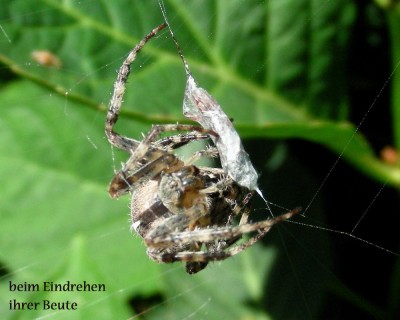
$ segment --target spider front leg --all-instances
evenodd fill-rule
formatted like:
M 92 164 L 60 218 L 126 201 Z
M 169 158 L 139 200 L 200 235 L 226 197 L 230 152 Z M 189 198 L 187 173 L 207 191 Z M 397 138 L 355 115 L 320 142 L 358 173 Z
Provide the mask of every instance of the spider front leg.
M 170 152 L 175 149 L 191 141 L 209 138 L 209 136 L 198 132 L 192 133 L 166 137 L 154 143 L 145 138 L 143 142 L 138 144 L 135 149 L 130 150 L 132 154 L 121 170 L 115 174 L 109 186 L 109 193 L 112 198 L 117 198 L 129 192 L 133 184 L 144 178 L 151 179 L 158 175 L 163 171 L 174 171 L 184 166 L 184 163 Z M 193 126 L 182 125 L 178 125 L 178 128 L 188 128 L 193 129 Z M 151 137 L 154 139 L 154 132 L 152 129 L 146 137 Z M 139 168 L 137 164 L 145 158 L 145 164 Z M 171 125 L 176 128 L 177 124 L 164 126 L 164 130 L 169 130 Z M 216 153 L 210 150 L 206 154 Z M 203 129 L 195 127 L 200 130 Z M 156 130 L 160 130 L 158 127 Z
M 151 146 L 152 146 L 153 142 L 155 146 L 160 145 L 169 145 L 177 147 L 190 141 L 203 139 L 210 135 L 217 136 L 217 134 L 211 130 L 204 129 L 204 128 L 192 125 L 182 124 L 167 124 L 163 125 L 153 125 L 149 132 L 145 136 L 135 150 L 134 156 L 128 161 L 135 161 L 144 157 Z M 194 131 L 200 134 L 192 134 L 182 135 L 184 141 L 178 141 L 174 140 L 173 136 L 162 139 L 158 142 L 155 142 L 156 138 L 163 132 L 172 132 L 175 131 Z
M 150 252 L 152 259 L 160 262 L 171 263 L 176 261 L 206 263 L 206 262 L 223 260 L 238 254 L 258 241 L 276 224 L 285 220 L 289 219 L 300 212 L 299 207 L 287 213 L 279 216 L 275 218 L 251 224 L 247 224 L 235 227 L 222 227 L 214 229 L 204 229 L 180 232 L 173 233 L 163 239 L 154 239 L 159 242 L 178 245 L 189 244 L 195 242 L 206 242 L 222 240 L 229 240 L 250 232 L 259 231 L 259 233 L 240 245 L 224 250 L 226 248 L 221 248 L 217 250 L 209 251 L 191 251 L 169 252 Z
M 114 84 L 114 89 L 106 119 L 105 128 L 105 132 L 109 142 L 114 146 L 125 151 L 129 151 L 136 148 L 138 141 L 126 137 L 119 134 L 114 131 L 114 127 L 117 121 L 126 87 L 126 84 L 130 71 L 131 64 L 135 61 L 137 55 L 146 43 L 157 34 L 161 30 L 167 26 L 165 23 L 155 28 L 140 41 L 128 55 L 128 56 L 123 63 L 118 72 L 117 78 Z
M 212 229 L 202 229 L 190 231 L 174 232 L 164 236 L 153 239 L 153 242 L 161 245 L 166 244 L 171 245 L 171 243 L 177 244 L 191 242 L 207 242 L 211 240 L 226 240 L 241 236 L 245 234 L 258 231 L 269 230 L 276 224 L 289 219 L 300 212 L 300 207 L 272 219 L 265 220 L 263 221 L 236 226 L 232 226 L 220 227 Z
M 205 243 L 213 241 L 226 240 L 231 240 L 239 237 L 244 233 L 239 233 L 235 231 L 235 228 L 240 228 L 242 223 L 247 223 L 250 210 L 249 203 L 253 195 L 253 191 L 246 195 L 241 204 L 234 207 L 225 227 L 219 227 L 213 228 L 192 230 L 195 228 L 191 228 L 190 231 L 184 231 L 188 227 L 190 222 L 199 220 L 202 217 L 209 212 L 207 198 L 203 198 L 202 203 L 197 203 L 197 206 L 182 211 L 182 213 L 171 217 L 164 222 L 164 223 L 153 230 L 145 239 L 146 245 L 155 248 L 167 248 L 188 243 L 196 243 L 200 242 Z M 239 215 L 243 210 L 244 212 L 241 218 L 239 226 L 233 227 L 230 225 L 231 221 L 235 216 Z M 164 197 L 169 201 L 173 197 L 171 193 Z M 222 231 L 224 231 L 229 234 L 220 236 Z M 176 208 L 168 208 L 175 213 Z M 201 192 L 206 189 L 203 189 L 198 191 Z M 273 220 L 265 220 L 269 221 Z
M 178 214 L 180 215 L 173 216 L 162 222 L 162 224 L 145 237 L 145 242 L 148 247 L 147 252 L 148 256 L 154 260 L 160 262 L 174 262 L 172 261 L 168 261 L 161 258 L 166 252 L 171 251 L 168 255 L 175 255 L 171 252 L 178 252 L 181 250 L 189 250 L 192 252 L 196 252 L 202 250 L 202 243 L 193 243 L 180 245 L 175 248 L 169 248 L 169 245 L 163 246 L 153 246 L 152 238 L 160 236 L 163 237 L 164 235 L 169 233 L 173 230 L 183 230 L 188 228 L 193 221 L 193 216 L 187 216 L 183 214 Z M 181 260 L 186 262 L 186 269 L 187 273 L 192 274 L 196 273 L 204 269 L 207 265 L 209 261 L 199 261 Z M 196 216 L 201 218 L 202 214 L 198 211 Z
M 151 179 L 158 175 L 167 168 L 179 168 L 183 166 L 183 162 L 172 154 L 159 150 L 152 150 L 151 156 L 153 160 L 138 168 L 134 167 L 130 168 L 126 163 L 123 168 L 115 174 L 109 186 L 109 193 L 112 198 L 117 198 L 129 192 L 133 185 L 139 182 L 143 179 Z
M 240 220 L 239 225 L 246 224 L 250 213 L 250 201 L 254 193 L 253 192 L 249 192 L 242 201 L 242 203 L 233 207 L 232 212 L 228 219 L 225 225 L 230 225 L 235 216 L 238 216 L 242 211 L 242 215 Z M 227 248 L 231 246 L 240 239 L 241 236 L 227 240 L 222 240 L 209 242 L 205 244 L 206 250 L 211 254 L 214 252 L 224 251 Z M 189 274 L 193 274 L 197 273 L 202 270 L 208 265 L 209 261 L 208 262 L 206 258 L 205 261 L 186 261 L 186 272 Z M 197 250 L 190 249 L 191 252 L 201 252 L 201 248 L 202 242 L 198 242 L 194 244 Z
M 158 196 L 163 205 L 168 209 L 172 216 L 167 219 L 163 218 L 154 223 L 154 228 L 144 237 L 147 247 L 167 249 L 175 244 L 167 241 L 157 241 L 158 238 L 167 239 L 170 234 L 179 233 L 185 230 L 192 230 L 199 226 L 209 225 L 210 221 L 210 209 L 213 204 L 207 193 L 202 193 L 207 184 L 207 177 L 200 174 L 200 170 L 195 166 L 184 166 L 178 170 L 168 173 L 164 173 L 161 177 L 158 188 Z
M 204 157 L 214 158 L 218 158 L 219 157 L 219 153 L 217 148 L 208 146 L 206 149 L 197 151 L 187 160 L 185 161 L 186 165 L 192 164 L 196 162 L 198 160 Z
M 182 124 L 176 123 L 178 124 L 169 124 L 153 125 L 151 129 L 145 137 L 143 141 L 144 142 L 146 143 L 154 141 L 156 137 L 162 133 L 162 132 L 166 132 L 171 131 L 169 132 L 178 131 L 195 131 L 200 133 L 204 133 L 208 135 L 212 135 L 218 138 L 218 134 L 211 130 L 202 128 L 202 127 L 197 126 L 188 124 Z

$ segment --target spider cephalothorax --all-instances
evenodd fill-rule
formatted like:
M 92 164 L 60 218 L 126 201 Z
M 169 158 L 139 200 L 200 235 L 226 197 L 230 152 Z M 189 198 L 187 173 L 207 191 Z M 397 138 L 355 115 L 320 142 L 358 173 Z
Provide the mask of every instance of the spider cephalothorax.
M 248 223 L 250 204 L 253 192 L 233 181 L 221 168 L 199 167 L 194 164 L 200 157 L 219 157 L 218 151 L 214 146 L 198 151 L 185 161 L 175 155 L 173 151 L 195 140 L 207 139 L 211 136 L 218 137 L 215 132 L 197 126 L 182 124 L 154 125 L 141 142 L 115 133 L 114 128 L 117 121 L 131 64 L 135 59 L 137 54 L 148 40 L 167 25 L 163 24 L 153 30 L 131 51 L 119 70 L 106 120 L 105 131 L 110 144 L 127 152 L 130 156 L 110 182 L 109 193 L 114 198 L 131 193 L 131 217 L 132 227 L 144 240 L 147 247 L 147 254 L 155 261 L 167 263 L 178 261 L 186 261 L 186 271 L 191 274 L 204 269 L 210 261 L 223 260 L 236 254 L 258 241 L 273 225 L 294 215 L 298 211 L 293 211 L 269 220 L 252 223 Z M 242 235 L 253 232 L 257 234 L 241 244 L 235 245 Z M 186 131 L 156 140 L 162 132 Z

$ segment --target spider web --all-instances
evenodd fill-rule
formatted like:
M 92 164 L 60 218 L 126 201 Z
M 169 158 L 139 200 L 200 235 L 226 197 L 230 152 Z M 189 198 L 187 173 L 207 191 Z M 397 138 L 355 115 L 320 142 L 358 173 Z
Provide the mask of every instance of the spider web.
M 45 6 L 37 8 L 24 1 L 19 1 L 12 10 L 0 10 L 2 44 L 1 55 L 13 58 L 16 66 L 28 73 L 18 78 L 3 64 L 2 77 L 7 85 L 2 88 L 0 127 L 2 131 L 2 189 L 0 255 L 3 288 L 8 289 L 8 282 L 73 281 L 81 278 L 91 282 L 107 283 L 108 287 L 105 293 L 7 292 L 0 299 L 0 318 L 13 317 L 8 308 L 10 298 L 22 301 L 49 299 L 54 301 L 81 300 L 80 312 L 101 318 L 111 310 L 123 318 L 131 318 L 132 312 L 126 304 L 129 299 L 137 311 L 149 318 L 166 317 L 177 319 L 214 318 L 222 314 L 235 318 L 247 315 L 278 318 L 288 301 L 298 313 L 315 317 L 314 303 L 327 292 L 317 282 L 328 281 L 338 310 L 372 317 L 381 315 L 385 297 L 389 296 L 387 286 L 397 259 L 396 229 L 391 220 L 396 209 L 396 192 L 384 181 L 377 183 L 357 172 L 343 160 L 354 141 L 350 136 L 340 147 L 341 153 L 337 156 L 316 145 L 297 140 L 285 143 L 264 138 L 245 145 L 256 168 L 261 171 L 260 186 L 275 214 L 302 204 L 306 218 L 283 224 L 266 237 L 267 247 L 255 246 L 236 258 L 213 264 L 196 277 L 187 277 L 181 265 L 159 266 L 147 259 L 140 239 L 129 232 L 128 217 L 128 198 L 113 202 L 107 198 L 106 188 L 114 167 L 126 156 L 116 152 L 114 163 L 103 133 L 105 112 L 117 69 L 130 47 L 162 20 L 160 13 L 149 18 L 138 27 L 132 25 L 132 12 L 158 10 L 157 2 L 135 1 L 128 11 L 128 1 L 109 8 L 106 2 L 75 1 L 69 12 L 55 1 L 48 1 Z M 129 136 L 141 138 L 138 133 L 147 131 L 151 123 L 180 119 L 184 84 L 184 73 L 169 37 L 167 32 L 151 42 L 133 67 L 119 130 Z M 86 17 L 84 22 L 95 27 L 116 9 L 119 22 L 107 31 L 114 41 L 102 35 L 96 45 L 108 43 L 99 49 L 88 41 L 76 43 L 72 41 L 74 30 L 59 47 L 55 34 L 38 45 L 13 27 L 20 19 L 27 18 L 33 30 L 44 14 L 47 18 L 61 17 L 68 23 Z M 362 96 L 351 116 L 356 127 L 350 132 L 356 136 L 362 131 L 368 138 L 389 141 L 385 126 L 378 123 L 390 123 L 383 108 L 396 66 L 381 73 L 369 95 Z M 218 87 L 208 86 L 207 77 L 200 72 L 202 65 L 195 65 L 204 55 L 199 39 L 188 37 L 181 18 L 184 8 L 179 1 L 166 2 L 171 23 L 201 85 L 221 97 Z M 61 60 L 62 66 L 58 69 L 45 66 L 31 59 L 30 52 L 46 49 Z M 40 313 L 26 310 L 16 317 L 64 318 L 72 315 L 69 311 L 44 311 Z M 321 17 L 324 6 L 332 5 L 332 1 L 322 1 L 314 16 L 303 20 L 304 25 L 311 25 Z M 247 79 L 256 81 L 266 66 L 248 69 Z M 31 74 L 40 76 L 43 84 L 55 85 L 44 89 L 27 80 Z M 266 216 L 265 204 L 261 201 L 255 205 L 255 212 L 261 219 Z M 164 87 L 180 69 L 183 79 L 173 86 Z M 246 127 L 238 116 L 234 121 L 246 137 Z M 143 112 L 140 107 L 160 105 L 160 109 Z M 215 13 L 200 23 L 206 26 L 216 17 Z M 205 27 L 206 38 L 218 36 Z M 156 94 L 140 93 L 150 86 Z M 376 72 L 371 65 L 364 73 L 369 74 Z M 157 59 L 158 51 L 170 53 Z M 261 151 L 266 155 L 262 158 L 253 157 Z M 94 100 L 103 104 L 98 107 L 90 102 Z M 222 107 L 229 109 L 231 104 L 223 102 Z M 88 102 L 81 97 L 96 97 Z M 259 10 L 264 3 L 255 1 Z M 378 30 L 374 29 L 373 36 L 379 36 Z M 59 98 L 57 89 L 65 95 Z M 326 313 L 332 311 L 324 304 Z M 160 63 L 163 58 L 170 65 Z M 370 261 L 379 261 L 379 267 Z M 7 6 L 3 0 L 1 8 Z

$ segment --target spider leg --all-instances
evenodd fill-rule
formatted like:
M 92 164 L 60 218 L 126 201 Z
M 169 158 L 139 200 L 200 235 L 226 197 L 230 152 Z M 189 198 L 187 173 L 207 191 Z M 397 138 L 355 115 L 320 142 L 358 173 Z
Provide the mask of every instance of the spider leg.
M 242 202 L 234 207 L 226 225 L 231 227 L 233 218 L 241 213 L 241 218 L 239 222 L 239 226 L 247 224 L 248 220 L 251 210 L 250 206 L 252 206 L 250 202 L 255 192 L 249 192 L 242 201 Z M 238 241 L 241 237 L 241 235 L 231 239 L 219 240 L 216 244 L 215 242 L 211 243 L 207 247 L 209 251 L 217 251 L 224 250 L 232 245 Z
M 236 235 L 258 230 L 261 232 L 240 245 L 227 249 L 229 250 L 205 251 L 192 251 L 170 252 L 149 251 L 148 253 L 151 258 L 156 261 L 166 263 L 170 263 L 178 261 L 193 263 L 204 264 L 213 261 L 218 261 L 227 259 L 241 252 L 261 239 L 270 229 L 273 225 L 284 220 L 288 219 L 299 212 L 299 208 L 292 211 L 272 219 L 253 224 L 249 224 L 237 227 L 229 228 L 219 228 L 220 230 L 235 229 L 242 228 L 242 231 L 237 230 L 233 230 L 226 232 L 231 235 L 236 233 Z M 209 241 L 211 234 L 206 232 Z M 210 231 L 202 229 L 198 232 Z M 201 271 L 193 269 L 193 273 Z M 190 240 L 194 239 L 190 235 Z M 214 232 L 212 232 L 213 236 Z
M 208 212 L 207 207 L 197 207 L 189 212 L 187 210 L 185 214 L 177 214 L 166 219 L 162 217 L 158 220 L 162 220 L 162 224 L 159 224 L 155 221 L 156 228 L 154 229 L 144 237 L 147 248 L 147 254 L 156 261 L 163 262 L 158 258 L 161 253 L 169 250 L 170 244 L 158 246 L 153 244 L 152 238 L 157 237 L 162 237 L 172 232 L 172 231 L 190 229 L 190 224 L 204 216 Z M 196 273 L 204 269 L 208 263 L 207 261 L 188 261 L 186 264 L 186 269 L 187 273 L 192 274 Z M 202 242 L 197 242 L 193 243 L 179 245 L 180 250 L 190 250 L 191 252 L 200 251 L 202 248 Z
M 276 224 L 285 220 L 289 219 L 300 212 L 299 207 L 289 212 L 276 217 L 275 218 L 253 223 L 236 226 L 230 226 L 208 229 L 201 229 L 189 231 L 173 232 L 152 239 L 152 244 L 155 246 L 170 246 L 173 244 L 177 244 L 197 242 L 208 242 L 211 240 L 227 240 L 241 236 L 245 234 L 257 231 L 261 231 L 265 233 L 271 229 Z
M 213 131 L 204 129 L 193 125 L 181 124 L 166 124 L 164 125 L 153 125 L 150 130 L 139 144 L 135 150 L 131 150 L 132 155 L 126 163 L 125 167 L 127 168 L 134 167 L 136 162 L 140 159 L 144 158 L 149 155 L 149 153 L 153 152 L 154 148 L 152 148 L 153 142 L 160 133 L 170 131 L 195 131 L 203 134 L 203 135 L 199 135 L 193 134 L 193 136 L 189 135 L 187 139 L 194 138 L 191 140 L 195 140 L 199 137 L 203 139 L 204 134 L 213 135 L 217 135 Z M 179 145 L 180 141 L 174 141 Z M 170 137 L 171 141 L 174 139 Z
M 198 128 L 191 125 L 158 125 L 153 127 L 143 140 L 135 148 L 130 150 L 131 156 L 120 171 L 115 174 L 109 186 L 109 193 L 112 198 L 117 198 L 129 192 L 133 184 L 144 178 L 151 179 L 158 175 L 163 171 L 171 171 L 176 170 L 184 166 L 184 162 L 165 149 L 168 147 L 172 150 L 192 141 L 208 138 L 210 136 L 197 132 L 167 137 L 153 143 L 152 141 L 156 136 L 153 132 L 160 132 L 163 130 L 169 131 L 177 130 L 183 130 L 196 128 L 201 131 L 204 129 Z M 139 164 L 142 159 L 146 159 L 145 165 L 141 166 Z
M 168 147 L 172 150 L 181 146 L 194 140 L 205 139 L 210 136 L 194 132 L 196 133 L 193 133 L 167 137 L 156 142 L 150 145 L 142 142 L 133 150 L 131 150 L 131 156 L 120 171 L 115 174 L 109 186 L 109 193 L 112 198 L 116 198 L 129 192 L 133 184 L 138 182 L 142 179 L 152 179 L 157 176 L 162 172 L 168 172 L 176 170 L 184 166 L 184 162 L 165 149 Z M 143 162 L 143 158 L 145 164 L 141 166 L 139 165 Z
M 239 233 L 233 229 L 241 227 L 242 226 L 234 227 L 230 226 L 208 229 L 203 229 L 184 231 L 192 222 L 200 219 L 208 212 L 207 207 L 201 206 L 203 207 L 195 207 L 185 213 L 175 215 L 165 220 L 165 222 L 153 230 L 145 239 L 146 245 L 156 248 L 166 248 L 178 245 L 183 245 L 188 243 L 195 244 L 201 242 L 209 242 L 210 240 L 239 239 L 243 233 Z M 248 204 L 253 194 L 251 191 L 245 198 L 241 204 L 232 209 L 232 216 L 238 215 L 243 208 L 246 208 L 244 215 L 247 217 L 250 211 L 248 205 Z M 220 237 L 218 232 L 221 232 L 224 231 L 229 234 Z M 214 231 L 216 231 L 216 236 L 214 235 Z M 244 221 L 248 221 L 246 217 Z M 265 220 L 269 222 L 273 220 Z
M 200 206 L 193 208 L 188 213 L 188 210 L 184 213 L 174 215 L 168 218 L 163 220 L 163 223 L 154 228 L 144 239 L 147 246 L 157 248 L 167 248 L 173 246 L 175 243 L 167 240 L 170 237 L 168 235 L 175 232 L 179 233 L 188 228 L 190 224 L 196 221 L 204 216 L 208 213 L 206 206 Z M 165 241 L 157 241 L 158 238 L 165 239 Z M 193 241 L 190 243 L 196 245 L 196 241 Z M 178 244 L 184 244 L 182 241 Z
M 114 89 L 109 108 L 107 114 L 105 128 L 105 133 L 110 143 L 117 148 L 127 151 L 134 149 L 138 144 L 137 140 L 130 139 L 115 132 L 114 127 L 117 122 L 125 91 L 125 87 L 130 71 L 130 67 L 136 58 L 138 54 L 145 44 L 161 30 L 166 27 L 165 23 L 155 28 L 140 41 L 130 52 L 120 68 L 114 85 Z
M 215 158 L 219 157 L 219 153 L 217 148 L 213 147 L 208 147 L 208 148 L 204 150 L 200 150 L 194 153 L 190 158 L 185 161 L 185 164 L 188 165 L 192 164 L 198 160 L 203 157 L 208 157 Z
M 208 235 L 207 242 L 205 244 L 207 251 L 201 251 L 202 245 L 205 241 L 183 241 L 179 243 L 177 247 L 183 247 L 189 243 L 190 243 L 189 251 L 185 251 L 190 253 L 189 255 L 182 258 L 174 258 L 174 253 L 164 251 L 160 252 L 160 248 L 165 249 L 177 245 L 175 242 L 168 240 L 162 242 L 160 246 L 160 243 L 154 243 L 153 240 L 156 242 L 158 238 L 167 237 L 171 234 L 171 227 L 168 230 L 164 230 L 161 235 L 154 233 L 145 240 L 149 248 L 148 253 L 149 256 L 156 261 L 165 263 L 177 261 L 182 261 L 186 262 L 186 272 L 190 274 L 196 273 L 204 269 L 212 259 L 209 259 L 208 256 L 213 256 L 215 252 L 221 256 L 223 251 L 232 245 L 240 239 L 241 235 L 224 240 L 215 239 L 212 235 Z M 250 191 L 244 198 L 240 204 L 235 206 L 232 210 L 232 214 L 230 220 L 244 210 L 240 223 L 241 224 L 247 223 L 249 212 L 250 214 L 250 202 L 254 193 Z M 227 221 L 228 226 L 232 221 Z M 215 241 L 210 242 L 210 238 Z M 194 231 L 189 231 L 188 234 Z
M 174 150 L 189 143 L 190 142 L 209 138 L 209 134 L 203 134 L 196 132 L 192 132 L 194 133 L 180 134 L 166 137 L 159 140 L 153 143 L 153 145 L 157 148 Z
M 167 153 L 159 150 L 152 150 L 155 152 L 151 153 L 152 160 L 144 165 L 133 172 L 127 169 L 129 166 L 125 165 L 123 169 L 116 173 L 109 185 L 109 193 L 112 198 L 117 198 L 124 194 L 128 193 L 133 185 L 143 179 L 149 180 L 160 174 L 164 170 L 167 168 L 171 169 L 174 168 L 178 168 L 183 166 L 183 162 L 172 154 Z
M 163 132 L 174 131 L 195 131 L 201 133 L 218 137 L 218 136 L 215 132 L 211 130 L 205 129 L 201 127 L 189 124 L 182 124 L 176 123 L 178 124 L 167 124 L 153 125 L 150 131 L 148 132 L 143 141 L 145 143 L 149 143 L 155 140 L 155 138 Z
M 247 224 L 250 212 L 251 211 L 250 208 L 251 203 L 250 203 L 254 194 L 254 191 L 252 191 L 247 194 L 240 205 L 237 206 L 233 211 L 234 213 L 237 212 L 237 214 L 243 210 L 244 208 L 244 211 L 241 217 L 239 224 L 239 226 Z
M 221 180 L 212 185 L 207 188 L 203 189 L 199 191 L 201 193 L 208 194 L 212 193 L 221 192 L 227 188 L 228 188 L 231 183 L 231 179 L 229 178 L 225 178 Z
M 165 254 L 170 255 L 174 255 L 172 252 L 168 253 L 169 246 L 153 246 L 151 238 L 159 236 L 163 236 L 169 233 L 173 230 L 179 229 L 180 230 L 186 229 L 193 220 L 193 216 L 201 217 L 205 212 L 197 212 L 197 214 L 189 216 L 183 214 L 179 214 L 171 217 L 163 221 L 164 222 L 147 235 L 144 239 L 146 244 L 148 248 L 147 253 L 149 257 L 156 261 L 161 262 L 170 262 L 166 261 L 159 257 Z M 208 261 L 194 261 L 186 260 L 186 272 L 190 274 L 196 273 L 204 269 L 208 265 Z M 185 244 L 178 246 L 182 249 L 179 250 L 190 250 L 190 252 L 201 252 L 202 247 L 202 243 L 197 242 L 186 245 Z

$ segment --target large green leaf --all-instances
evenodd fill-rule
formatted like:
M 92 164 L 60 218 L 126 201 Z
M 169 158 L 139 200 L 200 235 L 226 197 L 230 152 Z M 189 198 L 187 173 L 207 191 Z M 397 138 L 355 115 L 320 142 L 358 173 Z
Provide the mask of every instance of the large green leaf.
M 58 275 L 54 273 L 64 272 L 76 254 L 71 248 L 73 241 L 78 235 L 86 240 L 88 249 L 86 254 L 99 271 L 97 278 L 92 276 L 94 270 L 84 266 L 76 278 L 88 281 L 94 278 L 107 286 L 109 297 L 116 295 L 123 298 L 131 294 L 147 294 L 161 290 L 163 284 L 154 277 L 158 272 L 158 266 L 148 260 L 140 242 L 132 240 L 127 222 L 127 201 L 114 202 L 106 196 L 106 187 L 109 176 L 105 171 L 107 167 L 112 172 L 109 149 L 102 137 L 102 117 L 93 117 L 90 111 L 69 104 L 62 98 L 49 96 L 49 93 L 27 82 L 17 82 L 2 90 L 0 98 L 2 106 L 7 106 L 3 111 L 1 123 L 1 174 L 2 180 L 1 193 L 0 260 L 11 273 L 11 277 L 2 280 L 17 282 L 40 283 L 60 278 L 74 280 L 63 273 Z M 2 302 L 15 297 L 13 293 L 2 290 Z M 27 292 L 19 298 L 25 302 L 31 293 Z M 90 300 L 99 300 L 101 296 L 92 295 Z M 140 264 L 129 267 L 130 263 L 140 260 Z M 145 285 L 139 286 L 144 277 L 148 278 Z M 127 289 L 122 292 L 117 291 L 122 287 Z M 122 308 L 110 303 L 110 307 Z M 4 316 L 5 308 L 0 310 Z M 96 311 L 95 304 L 91 310 Z M 80 260 L 80 264 L 87 265 Z
M 171 24 L 181 42 L 194 74 L 202 86 L 213 94 L 232 118 L 243 137 L 263 137 L 302 138 L 322 144 L 339 154 L 366 174 L 376 179 L 396 185 L 400 184 L 400 173 L 396 168 L 388 166 L 378 160 L 360 133 L 353 125 L 347 122 L 348 104 L 346 95 L 345 56 L 348 29 L 353 16 L 352 3 L 347 1 L 324 2 L 307 0 L 285 1 L 205 1 L 201 2 L 173 0 L 165 2 L 171 15 Z M 114 75 L 110 70 L 115 70 L 128 50 L 145 34 L 162 21 L 156 1 L 118 1 L 113 3 L 85 1 L 78 3 L 47 0 L 35 3 L 24 1 L 2 2 L 3 28 L 11 42 L 1 48 L 0 60 L 12 70 L 41 84 L 62 95 L 68 94 L 70 100 L 78 99 L 86 106 L 101 110 L 105 109 Z M 147 54 L 134 65 L 135 75 L 130 81 L 125 109 L 127 116 L 148 123 L 182 120 L 180 107 L 184 77 L 183 67 L 167 34 L 149 44 L 143 51 Z M 60 57 L 64 67 L 60 70 L 49 70 L 34 63 L 28 63 L 31 52 L 38 49 L 47 50 Z M 23 14 L 27 12 L 40 12 L 40 14 Z M 172 77 L 175 85 L 169 85 Z M 146 112 L 139 111 L 146 107 Z
M 3 79 L 0 95 L 0 173 L 2 178 L 0 212 L 0 262 L 4 268 L 1 286 L 8 289 L 8 281 L 27 283 L 82 281 L 105 283 L 107 293 L 61 295 L 41 292 L 0 292 L 0 318 L 30 318 L 50 313 L 25 311 L 15 313 L 8 310 L 8 301 L 15 298 L 19 301 L 39 301 L 46 299 L 80 301 L 80 310 L 76 313 L 54 313 L 55 318 L 126 318 L 133 314 L 127 303 L 131 297 L 147 302 L 159 294 L 164 299 L 146 313 L 149 318 L 180 318 L 202 316 L 217 319 L 223 314 L 236 318 L 300 318 L 305 304 L 308 308 L 307 318 L 316 317 L 326 290 L 325 274 L 303 256 L 301 266 L 292 266 L 273 246 L 253 248 L 229 261 L 214 264 L 198 275 L 190 277 L 185 274 L 181 265 L 159 266 L 147 258 L 142 240 L 130 234 L 128 222 L 128 199 L 113 201 L 107 197 L 107 185 L 114 168 L 127 156 L 116 151 L 115 160 L 103 133 L 105 113 L 118 68 L 129 50 L 148 32 L 164 21 L 156 0 L 120 0 L 116 1 L 0 0 L 0 60 Z M 394 185 L 400 185 L 400 172 L 398 168 L 384 164 L 375 156 L 368 142 L 347 118 L 350 108 L 346 93 L 345 54 L 348 44 L 348 33 L 354 14 L 352 1 L 282 0 L 205 0 L 201 1 L 167 0 L 165 4 L 172 28 L 180 42 L 196 80 L 216 98 L 234 122 L 243 138 L 300 138 L 320 144 L 333 151 L 370 177 Z M 185 122 L 181 109 L 185 79 L 184 69 L 168 33 L 163 31 L 158 38 L 149 41 L 133 66 L 118 130 L 137 139 L 152 123 Z M 48 68 L 33 60 L 30 55 L 37 50 L 45 50 L 57 56 L 63 65 L 59 68 Z M 316 256 L 323 257 L 328 269 L 330 259 L 325 238 L 304 245 Z M 275 235 L 295 239 L 306 238 L 285 226 L 282 232 L 272 231 L 267 240 Z M 295 167 L 296 182 L 309 186 L 313 180 L 301 168 Z M 272 181 L 283 178 L 272 175 L 260 182 L 261 188 L 270 188 Z M 269 150 L 265 143 L 252 158 L 265 159 Z M 295 206 L 308 200 L 296 202 L 295 191 L 286 189 L 283 193 L 292 195 Z M 299 299 L 299 287 L 304 299 Z
M 264 278 L 274 277 L 270 271 L 278 256 L 273 247 L 252 249 L 229 261 L 212 265 L 197 276 L 188 276 L 180 264 L 162 268 L 148 259 L 141 240 L 132 236 L 129 231 L 127 198 L 115 202 L 109 198 L 106 191 L 108 180 L 112 174 L 112 154 L 103 133 L 104 117 L 102 113 L 95 114 L 72 101 L 55 96 L 27 81 L 17 81 L 3 88 L 0 97 L 0 104 L 7 107 L 2 114 L 1 129 L 1 177 L 6 183 L 1 184 L 0 190 L 3 200 L 0 205 L 0 261 L 5 269 L 6 277 L 2 278 L 3 286 L 8 288 L 9 282 L 41 284 L 45 281 L 79 283 L 83 281 L 106 284 L 106 293 L 92 293 L 18 292 L 3 290 L 0 295 L 0 304 L 8 307 L 8 301 L 15 298 L 18 302 L 67 301 L 78 301 L 79 312 L 61 312 L 41 310 L 10 312 L 5 307 L 1 309 L 1 317 L 26 318 L 49 315 L 59 318 L 85 318 L 98 317 L 99 311 L 103 314 L 117 314 L 124 318 L 128 316 L 127 302 L 130 297 L 150 297 L 161 294 L 167 301 L 148 311 L 148 317 L 182 318 L 192 313 L 207 314 L 215 319 L 226 309 L 232 317 L 255 317 L 263 320 L 268 316 L 260 310 L 259 304 L 263 295 Z M 289 284 L 275 291 L 291 288 Z M 225 295 L 226 290 L 232 292 L 229 296 Z M 322 250 L 314 246 L 314 252 Z M 317 271 L 311 275 L 316 278 Z

